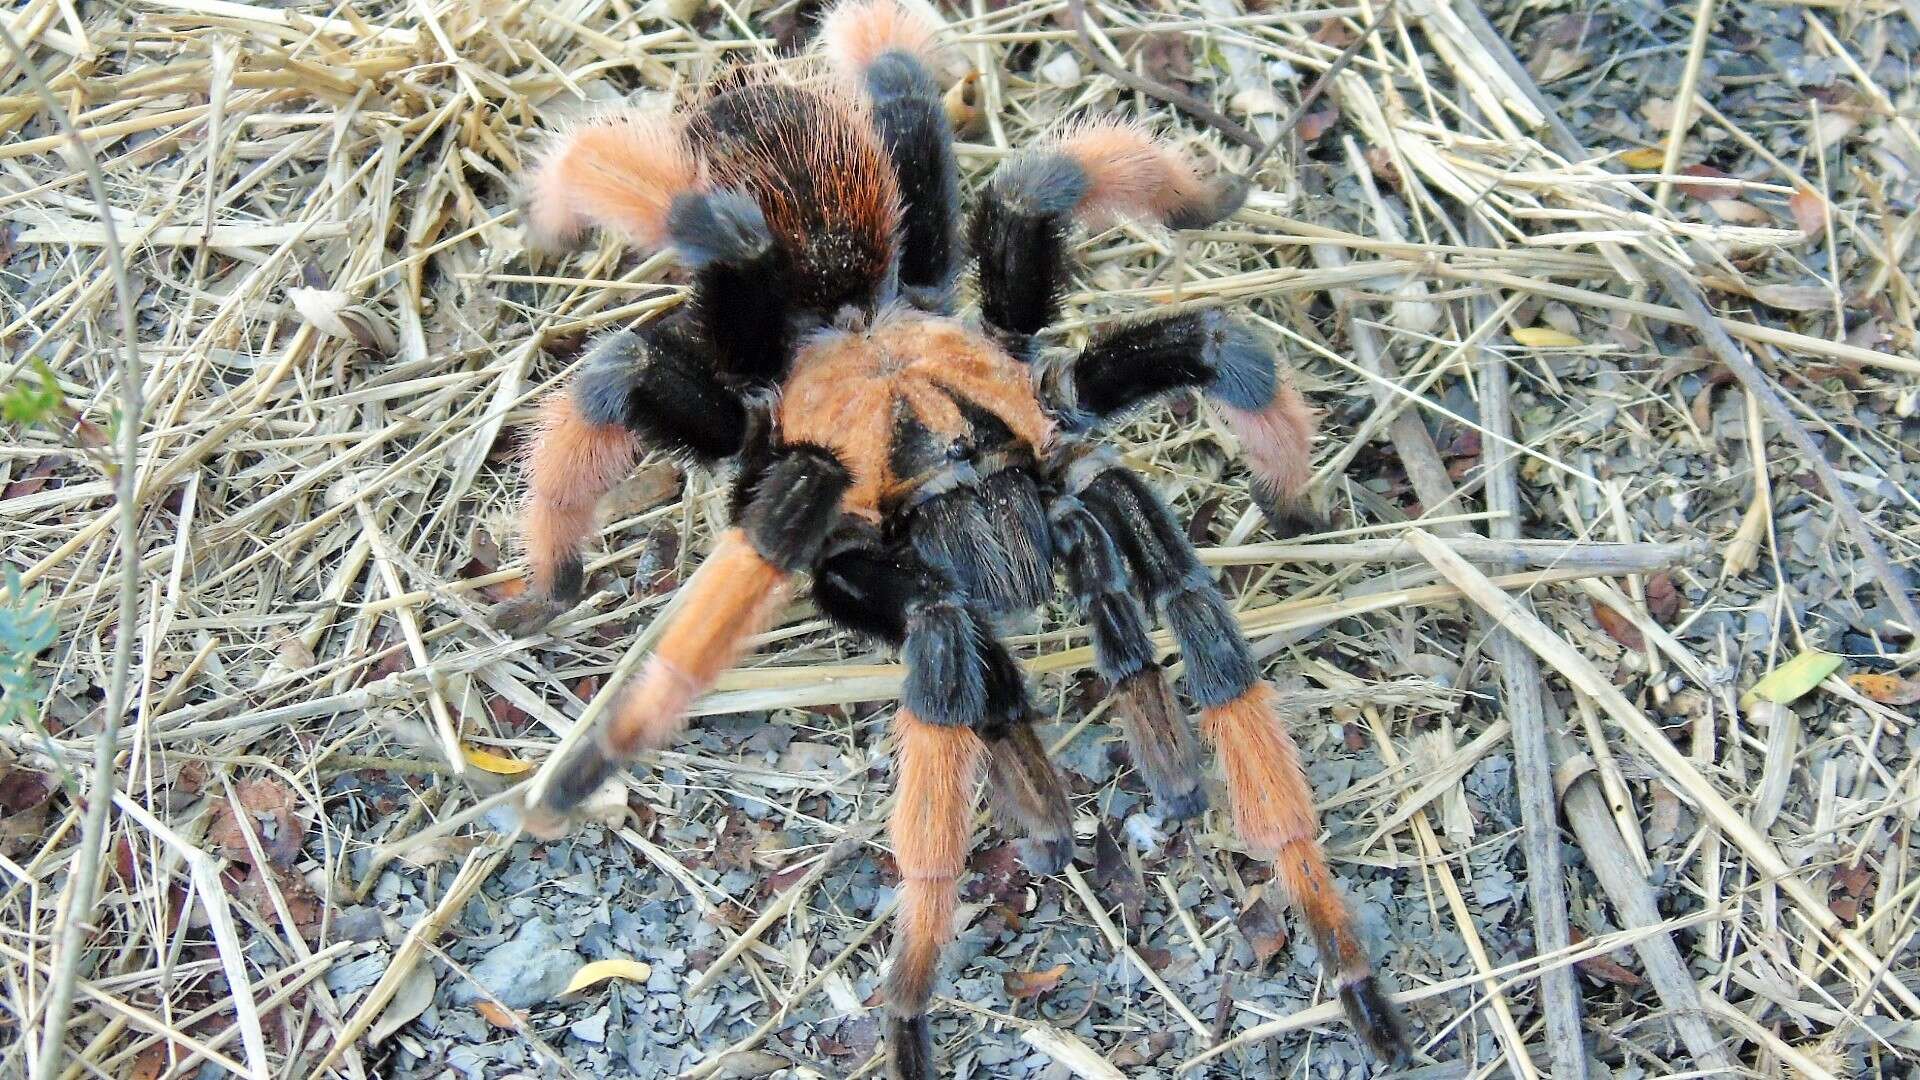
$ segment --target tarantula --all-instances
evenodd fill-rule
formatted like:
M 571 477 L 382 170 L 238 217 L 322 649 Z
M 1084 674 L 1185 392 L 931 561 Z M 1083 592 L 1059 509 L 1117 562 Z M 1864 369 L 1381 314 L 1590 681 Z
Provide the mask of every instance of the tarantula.
M 546 835 L 626 761 L 675 737 L 691 704 L 781 609 L 805 573 L 818 608 L 837 625 L 896 648 L 907 674 L 894 726 L 897 795 L 889 830 L 901 877 L 894 958 L 885 981 L 890 1068 L 905 1080 L 936 1074 L 926 1011 L 967 855 L 978 780 L 1036 874 L 1057 873 L 1072 857 L 1072 816 L 1061 784 L 1031 726 L 1035 714 L 1019 666 L 991 630 L 997 620 L 1041 606 L 1061 571 L 1084 618 L 1136 765 L 1164 814 L 1178 820 L 1204 811 L 1199 748 L 1156 657 L 1148 626 L 1156 605 L 1186 662 L 1184 686 L 1224 767 L 1238 834 L 1264 856 L 1314 934 L 1353 1027 L 1379 1056 L 1398 1058 L 1403 1040 L 1319 846 L 1316 810 L 1294 746 L 1224 599 L 1162 499 L 1092 436 L 1136 407 L 1193 387 L 1208 396 L 1237 436 L 1265 505 L 1284 513 L 1304 506 L 1312 416 L 1268 345 L 1217 310 L 1184 311 L 1116 326 L 1073 355 L 1042 349 L 1038 336 L 1060 314 L 1073 224 L 1132 218 L 1194 228 L 1238 209 L 1235 186 L 1205 183 L 1188 160 L 1130 123 L 1089 121 L 1001 163 L 977 199 L 964 235 L 952 137 L 931 67 L 931 29 L 889 0 L 858 0 L 830 11 L 819 33 L 831 78 L 735 72 L 682 111 L 618 114 L 561 138 L 531 181 L 527 214 L 534 239 L 559 242 L 603 226 L 646 248 L 671 247 L 692 272 L 692 301 L 661 320 L 598 339 L 571 384 L 547 400 L 531 451 L 523 536 L 533 579 L 528 593 L 497 611 L 498 626 L 533 633 L 584 596 L 583 549 L 598 501 L 648 447 L 734 467 L 732 525 L 684 589 L 684 603 L 607 722 L 542 772 L 525 807 L 529 829 Z M 978 318 L 955 313 L 965 260 L 977 268 Z

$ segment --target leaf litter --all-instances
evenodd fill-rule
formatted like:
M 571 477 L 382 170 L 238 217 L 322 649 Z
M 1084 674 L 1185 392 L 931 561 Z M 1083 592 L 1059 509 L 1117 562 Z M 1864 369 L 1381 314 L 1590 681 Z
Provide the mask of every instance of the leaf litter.
M 9 1012 L 26 1013 L 58 964 L 161 1019 L 143 1028 L 82 994 L 66 1048 L 105 1074 L 160 1075 L 198 1043 L 237 1055 L 230 970 L 266 1030 L 262 1072 L 492 1076 L 565 1064 L 582 1074 L 704 1077 L 869 1069 L 893 869 L 869 829 L 887 802 L 886 692 L 843 676 L 883 659 L 797 606 L 714 698 L 688 738 L 596 796 L 594 824 L 554 844 L 507 838 L 488 801 L 514 782 L 468 755 L 535 764 L 614 676 L 724 522 L 718 478 L 651 458 L 609 504 L 588 600 L 546 639 L 503 644 L 477 615 L 518 590 L 513 456 L 542 395 L 596 333 L 670 309 L 685 279 L 606 245 L 560 260 L 522 250 L 512 183 L 540 128 L 621 99 L 657 100 L 804 23 L 788 6 L 422 3 L 73 5 L 27 0 L 7 24 L 88 138 L 118 224 L 147 236 L 127 253 L 149 383 L 140 448 L 138 667 L 117 783 L 148 817 L 115 810 L 103 855 L 110 884 L 75 955 L 48 945 L 73 866 L 114 635 L 111 467 L 121 412 L 109 330 L 115 291 L 86 182 L 17 62 L 0 58 L 0 371 L 8 385 L 47 362 L 73 422 L 0 427 L 0 514 L 9 565 L 48 590 L 59 644 L 30 661 L 45 700 L 0 738 L 7 890 Z M 1658 19 L 1611 1 L 1567 14 L 1496 2 L 1483 14 L 1523 63 L 1517 75 L 1473 32 L 1480 7 L 1407 5 L 1263 171 L 1249 207 L 1217 232 L 1181 238 L 1126 227 L 1086 240 L 1068 328 L 1168 301 L 1230 304 L 1282 339 L 1323 419 L 1320 534 L 1282 545 L 1263 528 L 1219 425 L 1188 402 L 1141 414 L 1119 434 L 1130 457 L 1189 520 L 1264 658 L 1329 698 L 1294 721 L 1347 890 L 1431 1063 L 1477 1071 L 1522 1058 L 1551 1071 L 1542 975 L 1576 971 L 1592 1055 L 1613 1075 L 1702 1067 L 1689 1022 L 1739 1066 L 1811 1076 L 1900 1075 L 1915 1044 L 1912 790 L 1919 779 L 1914 635 L 1836 518 L 1836 497 L 1857 503 L 1912 593 L 1920 540 L 1912 207 L 1920 191 L 1905 72 L 1920 36 L 1893 8 L 1723 4 L 1694 61 L 1691 5 Z M 936 1037 L 988 1076 L 1052 1077 L 1079 1053 L 1136 1076 L 1196 1075 L 1215 1051 L 1251 1074 L 1311 1058 L 1317 1075 L 1363 1075 L 1363 1058 L 1343 1032 L 1297 1021 L 1328 995 L 1262 863 L 1236 851 L 1222 810 L 1179 830 L 1156 820 L 1088 673 L 1083 629 L 1055 607 L 1016 637 L 1085 822 L 1079 857 L 1120 937 L 1109 939 L 1062 880 L 1028 878 L 1009 839 L 983 834 L 943 992 Z M 1573 820 L 1560 821 L 1574 952 L 1538 959 L 1504 690 L 1473 612 L 1394 543 L 1416 527 L 1507 547 L 1471 555 L 1653 719 L 1753 838 L 1714 826 L 1571 676 L 1548 665 L 1543 680 L 1568 756 L 1620 802 L 1602 816 L 1636 844 L 1653 922 L 1630 927 Z M 1237 168 L 1244 152 L 1094 70 L 1046 5 L 937 6 L 956 45 L 948 84 L 968 183 L 1077 109 L 1118 110 L 1176 132 L 1206 164 Z M 1179 0 L 1091 9 L 1116 56 L 1251 123 L 1276 121 L 1369 17 L 1363 10 Z M 1685 266 L 1839 474 L 1829 491 L 1646 279 L 1657 261 Z M 249 934 L 231 955 L 176 842 L 222 862 L 216 882 Z M 1496 541 L 1482 492 L 1496 466 L 1517 474 L 1519 542 Z M 1487 356 L 1506 373 L 1517 460 L 1488 429 Z M 1548 147 L 1520 78 L 1537 83 L 1588 154 Z M 1671 942 L 1700 1009 L 1676 1009 L 1645 942 Z M 1394 375 L 1356 363 L 1355 321 L 1373 324 Z M 633 965 L 574 999 L 560 992 L 585 965 Z M 1582 593 L 1573 574 L 1605 579 L 1642 619 Z M 1819 912 L 1758 870 L 1782 858 Z M 1326 293 L 1360 279 L 1380 292 L 1339 310 Z M 1305 254 L 1329 243 L 1362 270 L 1333 273 Z M 1465 495 L 1441 506 L 1421 490 L 1436 475 Z M 1676 136 L 1677 199 L 1656 196 Z M 1023 1004 L 1072 989 L 1087 1011 Z M 1438 758 L 1395 752 L 1438 733 Z M 1704 108 L 1676 108 L 1690 71 Z

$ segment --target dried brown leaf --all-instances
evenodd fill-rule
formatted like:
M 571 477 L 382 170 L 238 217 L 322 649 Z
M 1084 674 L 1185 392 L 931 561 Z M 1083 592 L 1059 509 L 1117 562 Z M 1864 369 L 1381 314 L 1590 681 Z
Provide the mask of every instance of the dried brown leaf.
M 1599 980 L 1619 986 L 1636 987 L 1644 984 L 1644 979 L 1632 970 L 1604 956 L 1591 956 L 1576 962 L 1576 966 L 1584 973 Z
M 1920 703 L 1920 680 L 1908 679 L 1886 674 L 1854 674 L 1846 677 L 1846 682 L 1862 695 L 1879 703 L 1898 706 Z
M 1297 126 L 1301 141 L 1309 143 L 1315 141 L 1339 120 L 1341 111 L 1335 106 L 1327 104 L 1313 110 L 1302 117 Z
M 1596 601 L 1592 606 L 1595 620 L 1608 635 L 1629 649 L 1640 651 L 1646 648 L 1644 637 L 1639 630 L 1632 622 L 1609 606 Z
M 305 828 L 304 822 L 295 814 L 296 797 L 293 791 L 275 778 L 240 780 L 233 787 L 241 807 L 236 808 L 231 800 L 223 800 L 216 809 L 208 835 L 227 857 L 251 865 L 253 861 L 252 850 L 237 814 L 243 812 L 250 816 L 245 826 L 253 832 L 261 849 L 275 867 L 290 867 L 299 856 Z
M 475 1011 L 483 1018 L 497 1028 L 510 1031 L 520 1031 L 527 1022 L 530 1014 L 519 1011 L 509 1010 L 490 1001 L 482 1000 L 474 1004 Z
M 1402 187 L 1402 176 L 1390 152 L 1383 147 L 1373 146 L 1363 151 L 1363 156 L 1377 180 L 1388 187 L 1396 189 Z
M 1257 899 L 1242 911 L 1235 922 L 1254 951 L 1256 959 L 1262 965 L 1286 948 L 1289 939 L 1276 909 L 1264 896 Z
M 1170 1050 L 1175 1039 L 1171 1031 L 1157 1031 L 1135 1042 L 1129 1043 L 1116 1052 L 1110 1060 L 1111 1064 L 1120 1068 L 1137 1068 L 1151 1065 Z
M 1068 965 L 1062 964 L 1043 971 L 1025 972 L 1008 972 L 1004 974 L 1003 981 L 1006 992 L 1015 999 L 1027 999 L 1039 997 L 1053 990 L 1068 970 Z
M 39 459 L 17 479 L 9 483 L 0 492 L 0 500 L 9 500 L 34 494 L 44 489 L 60 467 L 66 464 L 67 458 L 63 455 L 50 455 Z
M 1001 843 L 979 849 L 968 863 L 972 872 L 967 879 L 966 890 L 970 899 L 991 901 L 1017 911 L 1025 906 L 1024 895 L 1030 881 L 1030 877 L 1014 843 Z
M 1671 625 L 1677 618 L 1684 604 L 1684 598 L 1675 585 L 1670 573 L 1661 572 L 1647 577 L 1644 587 L 1647 606 L 1652 617 L 1664 625 Z
M 1705 184 L 1678 182 L 1675 186 L 1680 192 L 1694 199 L 1710 202 L 1727 199 L 1737 192 L 1737 187 L 1725 184 Z M 1697 163 L 1684 166 L 1679 171 L 1685 176 L 1721 179 L 1732 179 L 1732 175 L 1715 167 Z
M 1810 239 L 1816 238 L 1824 232 L 1826 227 L 1826 208 L 1824 199 L 1809 187 L 1801 186 L 1788 201 L 1788 206 L 1801 232 Z

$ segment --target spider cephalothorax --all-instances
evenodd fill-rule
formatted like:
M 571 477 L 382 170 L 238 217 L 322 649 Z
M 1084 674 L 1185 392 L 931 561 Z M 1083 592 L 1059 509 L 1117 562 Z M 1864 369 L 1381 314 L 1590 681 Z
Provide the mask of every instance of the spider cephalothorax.
M 1204 810 L 1199 750 L 1147 631 L 1157 610 L 1187 663 L 1183 686 L 1225 768 L 1235 825 L 1249 846 L 1274 859 L 1278 880 L 1315 934 L 1355 1029 L 1384 1057 L 1400 1053 L 1400 1035 L 1321 852 L 1312 797 L 1274 698 L 1217 588 L 1160 498 L 1091 436 L 1134 408 L 1177 391 L 1203 391 L 1237 434 L 1263 504 L 1280 517 L 1303 506 L 1311 414 L 1264 343 L 1216 310 L 1187 311 L 1118 325 L 1075 354 L 1043 353 L 1035 339 L 1059 314 L 1071 225 L 1131 217 L 1193 227 L 1235 210 L 1237 200 L 1202 180 L 1184 158 L 1127 123 L 1086 123 L 1002 163 L 979 196 L 962 240 L 957 173 L 925 27 L 888 0 L 859 0 L 828 15 L 821 34 L 835 82 L 815 86 L 771 74 L 735 79 L 679 113 L 614 116 L 564 137 L 531 183 L 529 217 L 537 239 L 564 240 L 591 225 L 615 229 L 642 246 L 672 246 L 695 273 L 691 303 L 661 320 L 600 339 L 569 386 L 549 399 L 532 453 L 524 535 L 534 579 L 528 594 L 497 613 L 502 627 L 530 632 L 583 597 L 582 549 L 598 500 L 649 447 L 735 468 L 734 523 L 694 577 L 641 674 L 622 690 L 611 718 L 540 775 L 526 809 L 529 826 L 544 832 L 637 752 L 662 745 L 682 728 L 689 705 L 777 614 L 801 573 L 830 620 L 898 649 L 907 675 L 895 724 L 897 797 L 890 832 L 902 878 L 895 957 L 886 983 L 893 1073 L 914 1080 L 935 1075 L 925 1014 L 967 853 L 976 786 L 984 775 L 997 819 L 1026 836 L 1023 852 L 1038 873 L 1055 873 L 1072 855 L 1072 817 L 1062 788 L 1030 725 L 1034 714 L 1020 668 L 991 631 L 997 619 L 1044 603 L 1061 574 L 1085 620 L 1139 771 L 1169 818 Z M 969 256 L 977 273 L 978 318 L 956 316 L 956 283 Z

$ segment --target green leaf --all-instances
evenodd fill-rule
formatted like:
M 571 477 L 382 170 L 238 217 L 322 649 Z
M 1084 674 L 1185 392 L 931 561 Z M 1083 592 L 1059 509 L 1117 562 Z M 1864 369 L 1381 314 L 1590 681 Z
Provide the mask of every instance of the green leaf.
M 18 571 L 8 570 L 4 579 L 10 602 L 0 605 L 0 727 L 10 726 L 31 714 L 45 697 L 46 689 L 34 671 L 34 659 L 54 643 L 58 633 L 52 613 L 42 606 L 44 590 L 24 591 Z
M 1810 692 L 1838 669 L 1844 661 L 1841 656 L 1816 650 L 1808 650 L 1781 664 L 1758 681 L 1741 699 L 1742 708 L 1748 707 L 1756 700 L 1764 700 L 1783 705 L 1789 704 Z
M 0 395 L 0 419 L 10 423 L 29 425 L 42 423 L 57 413 L 64 399 L 56 378 L 44 361 L 36 359 L 33 364 L 39 385 L 30 385 L 23 380 Z

